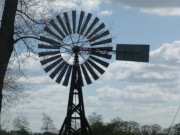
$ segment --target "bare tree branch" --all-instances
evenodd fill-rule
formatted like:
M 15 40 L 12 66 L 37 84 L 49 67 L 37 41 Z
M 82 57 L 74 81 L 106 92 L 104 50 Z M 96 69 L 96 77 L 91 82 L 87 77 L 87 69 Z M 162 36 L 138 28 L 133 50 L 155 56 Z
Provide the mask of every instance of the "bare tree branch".
M 20 10 L 17 10 L 17 12 L 19 12 L 24 15 L 30 20 L 35 23 L 39 24 L 43 24 L 36 21 L 29 16 L 27 14 Z
M 27 39 L 34 39 L 42 41 L 39 39 L 39 38 L 31 36 L 24 36 L 19 38 L 13 41 L 15 42 L 13 43 L 16 43 L 20 40 L 29 38 Z

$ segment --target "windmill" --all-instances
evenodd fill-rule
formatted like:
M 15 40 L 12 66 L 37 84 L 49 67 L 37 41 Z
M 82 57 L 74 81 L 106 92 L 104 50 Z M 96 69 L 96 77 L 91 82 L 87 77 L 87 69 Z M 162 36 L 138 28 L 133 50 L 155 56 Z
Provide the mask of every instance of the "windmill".
M 149 62 L 149 45 L 119 44 L 116 45 L 116 50 L 113 50 L 112 39 L 109 32 L 106 28 L 104 23 L 100 22 L 99 18 L 93 17 L 90 13 L 71 11 L 73 12 L 65 12 L 61 15 L 56 16 L 56 18 L 51 20 L 47 26 L 45 26 L 44 30 L 46 34 L 39 36 L 42 43 L 38 45 L 40 61 L 43 66 L 46 73 L 48 73 L 50 78 L 61 84 L 65 86 L 70 86 L 69 98 L 67 110 L 67 114 L 60 131 L 58 135 L 92 135 L 91 129 L 85 116 L 84 102 L 83 100 L 82 87 L 84 86 L 84 82 L 91 84 L 93 80 L 97 80 L 101 74 L 105 73 L 105 69 L 109 66 L 109 60 L 111 59 L 112 55 L 116 54 L 116 60 L 134 61 L 143 62 Z

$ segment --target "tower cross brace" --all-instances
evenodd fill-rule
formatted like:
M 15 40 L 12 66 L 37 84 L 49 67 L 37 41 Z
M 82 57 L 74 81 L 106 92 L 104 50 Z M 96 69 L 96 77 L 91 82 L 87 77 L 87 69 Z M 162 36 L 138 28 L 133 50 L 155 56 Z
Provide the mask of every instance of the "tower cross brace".
M 80 70 L 78 57 L 77 53 L 76 53 L 74 62 L 72 75 L 71 84 L 69 95 L 69 98 L 67 110 L 67 115 L 60 130 L 59 135 L 88 135 L 86 134 L 92 135 L 91 129 L 85 116 L 85 112 L 83 99 L 82 90 L 82 78 Z M 79 127 L 78 125 L 79 123 Z

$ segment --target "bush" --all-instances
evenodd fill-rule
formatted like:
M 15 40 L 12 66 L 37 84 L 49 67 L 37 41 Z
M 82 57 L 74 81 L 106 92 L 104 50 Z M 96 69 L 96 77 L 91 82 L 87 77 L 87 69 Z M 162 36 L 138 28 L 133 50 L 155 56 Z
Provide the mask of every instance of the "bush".
M 8 135 L 10 134 L 5 131 L 0 129 L 0 135 Z

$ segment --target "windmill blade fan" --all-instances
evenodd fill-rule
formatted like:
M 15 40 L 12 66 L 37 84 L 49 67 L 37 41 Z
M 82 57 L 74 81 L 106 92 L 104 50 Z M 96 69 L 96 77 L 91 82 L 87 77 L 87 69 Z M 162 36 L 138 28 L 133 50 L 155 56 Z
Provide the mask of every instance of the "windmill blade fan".
M 39 52 L 40 61 L 44 68 L 45 72 L 49 74 L 49 77 L 53 79 L 55 82 L 60 83 L 65 86 L 69 86 L 69 81 L 72 77 L 72 72 L 74 68 L 75 56 L 77 56 L 79 71 L 78 75 L 82 77 L 81 83 L 83 87 L 83 80 L 85 80 L 87 84 L 91 84 L 93 80 L 97 80 L 101 74 L 105 73 L 105 68 L 107 68 L 109 64 L 108 60 L 112 59 L 111 58 L 112 46 L 111 47 L 112 39 L 109 32 L 110 31 L 105 28 L 105 24 L 100 22 L 99 18 L 91 16 L 93 15 L 89 13 L 86 14 L 84 11 L 79 12 L 74 11 L 70 12 L 64 12 L 63 14 L 59 15 L 48 23 L 50 24 L 44 28 L 45 34 L 40 36 L 42 43 L 38 45 L 40 51 Z

